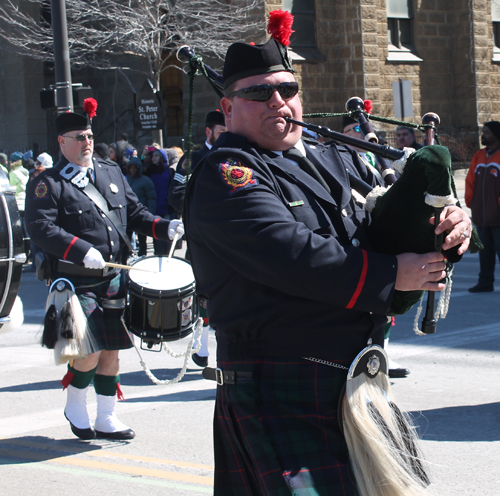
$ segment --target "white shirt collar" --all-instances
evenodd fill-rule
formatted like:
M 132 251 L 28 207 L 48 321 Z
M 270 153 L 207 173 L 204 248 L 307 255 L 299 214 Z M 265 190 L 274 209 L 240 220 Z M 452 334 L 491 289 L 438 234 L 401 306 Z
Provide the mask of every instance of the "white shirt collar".
M 291 148 L 295 148 L 304 156 L 306 156 L 306 152 L 304 143 L 300 140 Z M 271 150 L 278 155 L 283 157 L 283 151 L 277 151 Z M 285 159 L 287 160 L 295 165 L 299 165 L 294 161 L 289 159 Z

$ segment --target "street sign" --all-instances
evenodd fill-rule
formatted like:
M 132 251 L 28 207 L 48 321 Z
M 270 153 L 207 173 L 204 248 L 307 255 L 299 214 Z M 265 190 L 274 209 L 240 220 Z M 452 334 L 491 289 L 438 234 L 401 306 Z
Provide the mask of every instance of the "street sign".
M 152 86 L 148 80 L 146 80 L 143 85 L 142 89 L 138 93 L 134 95 L 135 100 L 134 105 L 134 122 L 137 129 L 144 130 L 163 129 L 164 125 L 164 111 L 158 94 L 154 91 Z
M 412 102 L 411 81 L 408 80 L 404 81 L 400 79 L 398 81 L 393 83 L 393 92 L 394 112 L 395 118 L 403 120 L 408 117 L 413 117 L 413 106 Z

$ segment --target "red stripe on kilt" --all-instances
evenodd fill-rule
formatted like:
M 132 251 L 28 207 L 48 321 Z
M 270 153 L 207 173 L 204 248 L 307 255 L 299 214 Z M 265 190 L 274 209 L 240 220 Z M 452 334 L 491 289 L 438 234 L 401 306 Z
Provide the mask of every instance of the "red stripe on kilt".
M 230 434 L 228 431 L 228 426 L 231 427 L 231 421 L 222 416 L 217 415 L 218 417 L 223 419 L 225 422 L 219 422 L 219 428 L 223 427 L 226 438 L 225 440 L 229 442 L 230 448 L 233 454 L 234 458 L 238 466 L 238 470 L 234 471 L 234 473 L 240 473 L 241 475 L 242 481 L 246 490 L 247 494 L 250 495 L 246 487 L 244 474 L 246 474 L 246 469 L 241 467 L 238 457 L 239 454 L 231 440 Z M 228 395 L 227 390 L 222 392 L 221 396 Z M 234 436 L 236 435 L 234 432 L 230 433 Z M 226 472 L 230 472 L 227 470 L 226 468 Z
M 152 234 L 154 238 L 158 239 L 155 232 L 156 223 L 161 219 L 159 218 L 157 219 L 155 219 L 152 226 Z
M 70 250 L 74 244 L 79 238 L 75 236 L 67 248 L 63 256 L 63 260 L 66 260 L 66 258 Z
M 348 309 L 353 308 L 361 292 L 365 282 L 366 278 L 368 263 L 368 259 L 367 252 L 362 249 L 363 261 L 363 266 L 356 290 L 353 296 L 350 301 L 346 307 Z

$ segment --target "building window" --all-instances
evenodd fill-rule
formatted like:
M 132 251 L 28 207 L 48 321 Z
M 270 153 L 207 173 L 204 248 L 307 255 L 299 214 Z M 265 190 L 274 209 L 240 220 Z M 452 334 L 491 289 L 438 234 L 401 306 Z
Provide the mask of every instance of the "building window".
M 414 54 L 413 31 L 413 21 L 412 0 L 387 0 L 387 19 L 388 25 L 387 29 L 388 43 L 388 60 L 399 61 L 423 61 Z
M 294 31 L 290 39 L 292 48 L 317 48 L 316 31 L 316 23 L 315 0 L 282 0 L 282 9 L 289 11 L 294 17 L 293 29 Z
M 493 61 L 500 61 L 500 0 L 492 0 L 491 5 L 491 13 L 493 32 Z

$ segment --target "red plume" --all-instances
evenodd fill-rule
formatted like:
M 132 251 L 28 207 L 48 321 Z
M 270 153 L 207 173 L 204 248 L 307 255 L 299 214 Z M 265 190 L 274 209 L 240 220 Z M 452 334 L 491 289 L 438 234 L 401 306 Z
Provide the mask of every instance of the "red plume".
M 292 28 L 294 16 L 287 11 L 275 10 L 270 12 L 267 30 L 271 37 L 285 46 L 290 45 L 290 37 L 293 32 Z
M 371 113 L 373 108 L 372 101 L 370 100 L 364 100 L 364 108 L 365 112 L 369 114 Z
M 90 119 L 92 119 L 96 116 L 97 102 L 94 98 L 85 98 L 83 102 L 83 107 L 84 111 L 88 114 Z

